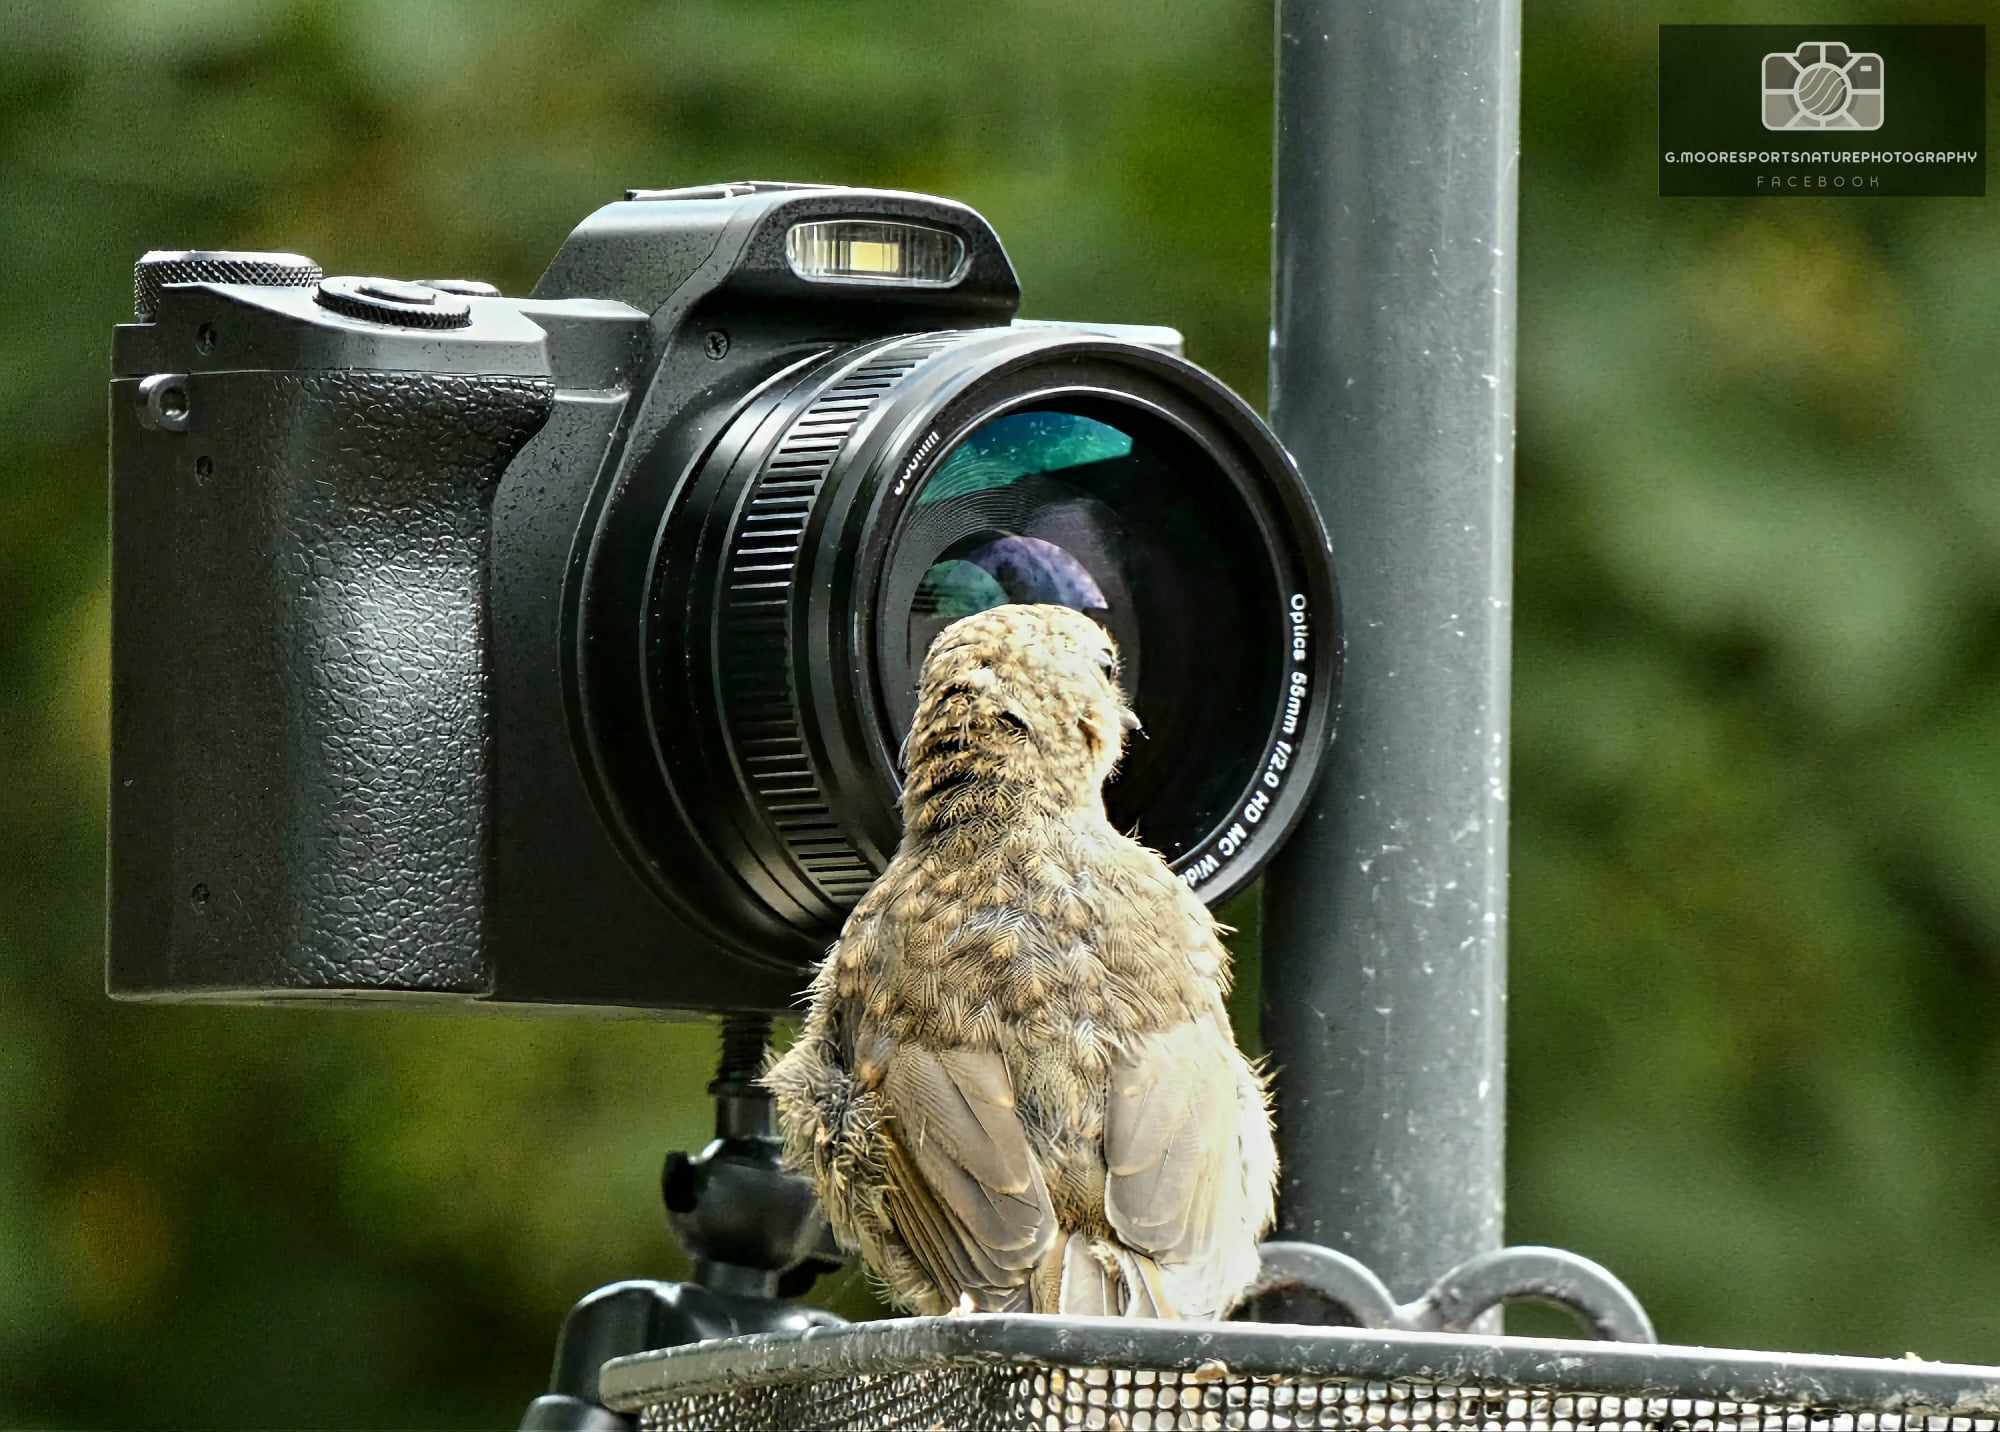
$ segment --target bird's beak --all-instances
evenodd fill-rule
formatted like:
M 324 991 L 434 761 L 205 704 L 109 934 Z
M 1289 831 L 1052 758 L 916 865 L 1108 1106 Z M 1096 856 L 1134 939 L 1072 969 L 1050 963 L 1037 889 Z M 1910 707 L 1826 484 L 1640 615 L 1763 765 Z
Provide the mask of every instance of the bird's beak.
M 1139 716 L 1129 707 L 1121 708 L 1121 724 L 1124 730 L 1129 733 L 1134 733 L 1144 736 L 1145 732 Z

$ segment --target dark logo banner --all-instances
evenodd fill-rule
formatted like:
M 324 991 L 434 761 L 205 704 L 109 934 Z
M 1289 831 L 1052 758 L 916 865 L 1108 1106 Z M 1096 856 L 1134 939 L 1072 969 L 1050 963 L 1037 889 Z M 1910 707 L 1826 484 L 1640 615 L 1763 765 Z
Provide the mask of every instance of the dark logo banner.
M 1985 192 L 1985 29 L 1976 25 L 1662 25 L 1659 34 L 1659 187 L 1664 196 L 1983 196 Z

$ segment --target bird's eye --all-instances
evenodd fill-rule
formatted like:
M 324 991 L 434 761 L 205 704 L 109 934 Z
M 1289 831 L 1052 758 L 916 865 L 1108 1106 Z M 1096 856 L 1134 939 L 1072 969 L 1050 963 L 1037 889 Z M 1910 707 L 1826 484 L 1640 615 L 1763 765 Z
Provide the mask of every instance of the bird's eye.
M 1115 657 L 1107 655 L 1100 659 L 1100 668 L 1107 680 L 1115 682 L 1118 676 L 1118 664 Z

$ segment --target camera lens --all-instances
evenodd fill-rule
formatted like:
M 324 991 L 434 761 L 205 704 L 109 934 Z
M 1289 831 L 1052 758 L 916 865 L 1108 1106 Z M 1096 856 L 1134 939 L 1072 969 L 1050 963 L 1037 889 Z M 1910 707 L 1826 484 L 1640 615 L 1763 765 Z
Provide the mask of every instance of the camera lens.
M 984 420 L 939 461 L 907 507 L 891 548 L 877 612 L 879 679 L 894 731 L 905 729 L 914 711 L 917 673 L 932 638 L 953 619 L 1006 602 L 1049 602 L 1080 609 L 1104 626 L 1120 645 L 1128 698 L 1154 735 L 1134 740 L 1106 796 L 1112 820 L 1174 859 L 1191 854 L 1256 779 L 1274 691 L 1281 691 L 1288 648 L 1276 640 L 1206 642 L 1201 635 L 1254 633 L 1261 614 L 1283 611 L 1272 562 L 1244 559 L 1262 548 L 1251 509 L 1235 497 L 1196 443 L 1161 416 L 1111 397 L 1076 397 L 1056 406 L 1023 407 Z
M 1053 602 L 1086 612 L 1117 639 L 1131 702 L 1146 724 L 1105 793 L 1113 821 L 1159 851 L 1204 899 L 1221 899 L 1251 878 L 1301 809 L 1337 705 L 1339 641 L 1327 542 L 1288 458 L 1251 410 L 1198 368 L 1149 348 L 1045 329 L 987 329 L 909 336 L 813 355 L 743 393 L 718 398 L 727 411 L 660 445 L 600 530 L 586 584 L 582 719 L 604 778 L 605 804 L 659 888 L 740 949 L 810 959 L 892 855 L 899 835 L 897 754 L 915 708 L 919 669 L 933 637 L 957 618 L 1007 602 Z

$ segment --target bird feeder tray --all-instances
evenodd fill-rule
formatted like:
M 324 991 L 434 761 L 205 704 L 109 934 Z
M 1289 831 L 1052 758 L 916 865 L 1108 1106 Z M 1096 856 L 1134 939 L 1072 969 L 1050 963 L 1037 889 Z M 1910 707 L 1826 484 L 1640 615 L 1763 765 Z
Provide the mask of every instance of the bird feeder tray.
M 1026 1315 L 977 1315 L 901 1319 L 720 1339 L 614 1359 L 600 1373 L 604 1405 L 635 1417 L 642 1432 L 808 1429 L 1095 1429 L 1144 1432 L 1190 1429 L 1637 1429 L 1784 1432 L 2000 1432 L 2000 1367 L 1605 1342 L 1242 1323 L 1186 1323 Z

